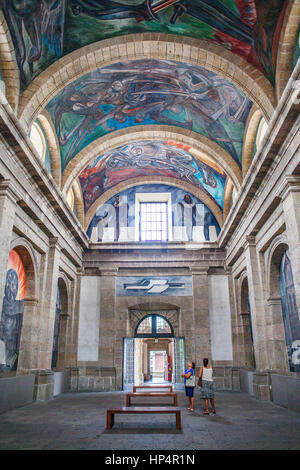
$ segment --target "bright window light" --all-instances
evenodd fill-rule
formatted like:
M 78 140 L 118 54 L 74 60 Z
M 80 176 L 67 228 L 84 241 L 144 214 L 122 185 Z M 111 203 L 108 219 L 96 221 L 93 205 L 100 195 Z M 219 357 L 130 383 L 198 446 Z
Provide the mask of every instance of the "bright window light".
M 262 118 L 259 124 L 256 139 L 256 147 L 258 148 L 260 145 L 266 132 L 268 128 L 268 125 L 265 119 L 263 118 Z
M 42 131 L 37 123 L 33 123 L 31 128 L 29 137 L 36 149 L 40 157 L 43 161 L 45 160 L 46 146 L 45 140 Z
M 167 210 L 167 202 L 140 202 L 140 241 L 167 241 L 168 237 L 168 233 L 167 229 L 168 225 Z

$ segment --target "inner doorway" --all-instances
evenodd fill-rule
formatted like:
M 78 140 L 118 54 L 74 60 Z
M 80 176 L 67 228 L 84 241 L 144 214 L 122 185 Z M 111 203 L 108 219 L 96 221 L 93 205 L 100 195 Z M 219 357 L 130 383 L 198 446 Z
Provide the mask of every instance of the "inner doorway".
M 185 357 L 184 338 L 175 338 L 172 326 L 167 319 L 157 314 L 147 315 L 139 321 L 135 329 L 135 334 L 134 338 L 124 338 L 123 357 L 123 390 L 131 389 L 133 385 L 173 384 L 174 388 L 183 388 L 183 380 L 181 375 L 185 367 Z

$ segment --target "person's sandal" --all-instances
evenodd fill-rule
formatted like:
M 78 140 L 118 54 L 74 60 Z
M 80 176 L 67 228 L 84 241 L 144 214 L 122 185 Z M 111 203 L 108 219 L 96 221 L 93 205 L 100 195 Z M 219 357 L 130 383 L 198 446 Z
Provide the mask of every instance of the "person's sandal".
M 210 414 L 209 411 L 207 413 L 206 411 L 202 413 L 205 415 L 209 415 Z

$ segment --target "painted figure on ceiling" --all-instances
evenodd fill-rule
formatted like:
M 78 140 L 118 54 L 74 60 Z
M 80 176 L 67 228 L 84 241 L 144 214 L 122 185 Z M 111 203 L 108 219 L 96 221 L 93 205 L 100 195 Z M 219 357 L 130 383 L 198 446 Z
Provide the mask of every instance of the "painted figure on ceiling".
M 117 129 L 134 125 L 156 123 L 183 127 L 202 133 L 220 144 L 239 163 L 239 157 L 235 145 L 236 141 L 240 146 L 241 139 L 229 136 L 228 125 L 243 126 L 252 103 L 229 82 L 225 79 L 200 67 L 186 66 L 173 62 L 153 60 L 143 60 L 122 63 L 100 69 L 68 86 L 54 99 L 49 104 L 47 108 L 53 117 L 60 145 L 66 148 L 63 152 L 66 165 L 87 141 L 93 140 L 93 133 L 98 132 L 99 136 Z M 71 125 L 69 117 L 73 116 Z
M 20 72 L 21 81 L 25 84 L 26 80 L 24 70 L 24 66 L 26 59 L 29 67 L 30 74 L 33 75 L 33 64 L 41 58 L 43 42 L 58 58 L 62 55 L 65 5 L 65 0 L 2 0 L 1 5 L 11 34 L 15 49 L 17 62 Z M 26 49 L 24 34 L 24 30 L 28 34 L 31 47 L 28 53 Z
M 145 0 L 139 5 L 128 5 L 108 0 L 103 0 L 99 2 L 95 0 L 71 0 L 71 7 L 74 15 L 84 14 L 102 20 L 113 20 L 134 18 L 138 21 L 160 21 L 159 12 L 171 6 L 173 7 L 173 12 L 170 19 L 170 23 L 173 24 L 184 14 L 190 15 L 227 34 L 237 39 L 250 44 L 253 43 L 252 31 L 251 27 L 241 20 L 219 0 L 161 0 L 159 1 Z
M 176 178 L 187 182 L 197 187 L 201 187 L 206 192 L 208 188 L 214 194 L 221 190 L 225 181 L 225 174 L 219 175 L 210 167 L 181 149 L 164 143 L 159 141 L 144 141 L 123 146 L 118 148 L 99 158 L 92 164 L 82 171 L 79 178 L 81 184 L 85 208 L 87 211 L 95 200 L 109 188 L 131 178 L 149 175 L 158 175 Z

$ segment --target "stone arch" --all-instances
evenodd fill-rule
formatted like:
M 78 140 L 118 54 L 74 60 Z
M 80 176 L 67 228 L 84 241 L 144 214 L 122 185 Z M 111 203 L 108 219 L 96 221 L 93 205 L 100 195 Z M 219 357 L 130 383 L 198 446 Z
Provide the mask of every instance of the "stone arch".
M 241 171 L 238 164 L 234 160 L 223 148 L 209 139 L 194 132 L 177 127 L 171 126 L 150 125 L 148 126 L 137 126 L 132 129 L 123 129 L 101 137 L 90 144 L 81 151 L 73 158 L 64 171 L 62 179 L 62 190 L 66 195 L 74 180 L 80 175 L 81 171 L 97 157 L 119 146 L 130 142 L 146 140 L 158 140 L 171 141 L 177 144 L 183 144 L 191 148 L 190 154 L 198 158 L 202 158 L 208 162 L 211 161 L 217 163 L 231 179 L 236 189 L 239 189 L 242 179 Z
M 38 322 L 38 316 L 37 312 L 38 302 L 38 272 L 36 260 L 32 247 L 24 238 L 18 238 L 12 243 L 10 248 L 16 251 L 21 258 L 24 268 L 26 279 L 26 293 L 24 301 L 24 307 L 18 359 L 17 371 L 17 375 L 22 375 L 27 374 L 29 370 L 37 368 L 38 348 L 38 340 L 37 336 Z
M 277 56 L 276 79 L 276 92 L 277 102 L 278 102 L 292 73 L 294 51 L 299 29 L 300 11 L 300 0 L 290 0 L 287 4 L 279 41 L 279 46 Z
M 171 60 L 202 66 L 225 77 L 242 90 L 261 110 L 267 120 L 269 120 L 276 104 L 274 89 L 262 72 L 252 65 L 223 47 L 207 40 L 198 40 L 191 38 L 153 32 L 149 33 L 133 34 L 100 41 L 84 47 L 69 54 L 58 60 L 38 76 L 28 87 L 21 97 L 19 109 L 19 117 L 24 127 L 28 128 L 31 123 L 52 98 L 56 95 L 67 85 L 76 79 L 93 70 L 121 61 L 143 59 L 147 58 Z
M 247 120 L 245 129 L 243 146 L 242 153 L 242 174 L 244 179 L 247 173 L 252 161 L 254 154 L 256 135 L 258 127 L 262 114 L 260 110 L 256 107 L 252 107 Z
M 83 228 L 84 226 L 84 218 L 85 220 L 84 208 L 83 197 L 81 187 L 77 179 L 75 179 L 72 186 L 74 193 L 76 204 L 76 215 L 78 219 L 82 226 Z
M 5 95 L 7 100 L 9 104 L 12 108 L 16 114 L 18 110 L 19 99 L 20 93 L 20 83 L 19 72 L 16 59 L 14 46 L 12 40 L 4 15 L 2 10 L 0 10 L 0 68 L 3 81 L 5 85 Z
M 286 345 L 286 336 L 284 326 L 282 304 L 279 284 L 280 276 L 280 266 L 283 257 L 288 248 L 287 240 L 285 234 L 281 234 L 274 239 L 271 244 L 266 255 L 267 304 L 271 326 L 270 331 L 272 334 L 269 336 L 268 343 L 270 368 L 274 369 L 288 371 L 289 367 Z
M 57 356 L 55 366 L 55 370 L 63 370 L 65 366 L 66 357 L 67 349 L 67 332 L 68 320 L 70 316 L 70 302 L 69 281 L 67 277 L 64 273 L 60 271 L 58 279 L 58 287 L 60 294 L 60 301 L 59 324 L 57 325 L 58 335 Z
M 52 175 L 57 185 L 61 188 L 61 162 L 59 145 L 55 129 L 53 124 L 51 118 L 45 109 L 36 117 L 44 131 L 47 141 L 49 151 L 50 155 L 51 165 L 51 169 Z
M 251 317 L 249 307 L 249 290 L 247 273 L 245 270 L 241 275 L 239 279 L 238 303 L 239 323 L 241 326 L 241 339 L 243 347 L 241 352 L 242 360 L 242 365 L 248 368 L 253 368 L 255 365 L 255 361 L 253 340 L 251 332 Z
M 205 192 L 201 188 L 197 188 L 191 184 L 182 181 L 175 178 L 163 177 L 162 176 L 156 177 L 152 176 L 150 177 L 140 177 L 127 180 L 117 185 L 103 193 L 92 205 L 88 210 L 85 217 L 85 225 L 84 229 L 87 230 L 90 223 L 97 210 L 110 198 L 126 189 L 142 184 L 146 185 L 149 184 L 165 184 L 183 189 L 184 189 L 192 194 L 202 201 L 211 211 L 214 215 L 220 227 L 223 225 L 223 216 L 222 211 L 215 201 Z
M 233 187 L 234 187 L 231 179 L 229 178 L 227 178 L 225 186 L 224 194 L 223 207 L 223 222 L 225 222 L 225 220 L 230 210 L 231 206 L 231 202 Z
M 26 239 L 21 237 L 16 239 L 11 243 L 10 250 L 14 249 L 19 254 L 21 258 L 23 263 L 26 276 L 26 281 L 27 285 L 26 292 L 26 298 L 31 299 L 38 299 L 38 268 L 35 254 L 33 249 Z
M 172 325 L 175 337 L 179 335 L 179 307 L 175 305 L 167 303 L 154 301 L 148 303 L 138 304 L 128 307 L 129 325 L 129 332 L 130 336 L 134 336 L 135 329 L 137 324 L 145 317 L 150 314 L 158 314 L 164 318 Z
M 271 244 L 268 251 L 266 262 L 267 288 L 268 298 L 280 298 L 279 285 L 279 279 L 280 265 L 283 255 L 287 251 L 288 247 L 287 239 L 285 234 L 281 234 L 274 239 Z

